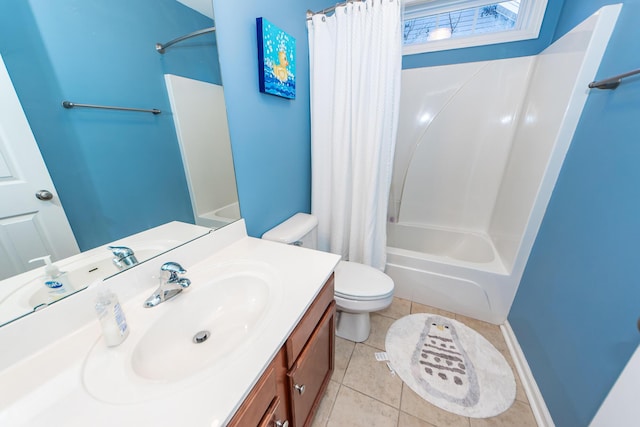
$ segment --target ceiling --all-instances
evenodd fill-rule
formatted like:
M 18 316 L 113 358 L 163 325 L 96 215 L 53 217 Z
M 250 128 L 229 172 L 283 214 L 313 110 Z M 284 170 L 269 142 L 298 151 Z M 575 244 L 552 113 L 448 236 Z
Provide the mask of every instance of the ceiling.
M 200 13 L 213 19 L 214 18 L 212 0 L 176 0 L 179 2 L 195 10 Z

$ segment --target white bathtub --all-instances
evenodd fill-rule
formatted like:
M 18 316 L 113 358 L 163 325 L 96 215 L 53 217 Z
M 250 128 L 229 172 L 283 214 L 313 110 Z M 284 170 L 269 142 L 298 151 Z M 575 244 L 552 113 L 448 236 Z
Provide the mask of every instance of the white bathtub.
M 196 224 L 199 225 L 216 229 L 222 227 L 239 219 L 240 219 L 240 211 L 238 202 L 234 202 L 210 212 L 200 214 L 196 216 Z
M 415 224 L 389 223 L 387 229 L 387 257 L 386 272 L 394 281 L 396 289 L 395 296 L 498 324 L 502 323 L 506 318 L 510 304 L 511 294 L 505 286 L 509 277 L 509 273 L 504 266 L 489 236 L 481 233 L 430 227 Z

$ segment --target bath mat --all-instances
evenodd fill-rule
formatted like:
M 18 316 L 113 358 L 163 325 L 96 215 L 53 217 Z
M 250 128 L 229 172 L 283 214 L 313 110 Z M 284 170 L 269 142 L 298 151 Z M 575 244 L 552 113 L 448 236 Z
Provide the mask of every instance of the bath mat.
M 495 416 L 507 410 L 514 402 L 516 390 L 515 378 L 510 367 L 505 359 L 493 345 L 477 332 L 456 320 L 434 314 L 423 313 L 406 316 L 394 322 L 387 332 L 385 345 L 391 365 L 401 379 L 415 392 L 429 402 L 443 409 L 466 417 L 483 418 Z

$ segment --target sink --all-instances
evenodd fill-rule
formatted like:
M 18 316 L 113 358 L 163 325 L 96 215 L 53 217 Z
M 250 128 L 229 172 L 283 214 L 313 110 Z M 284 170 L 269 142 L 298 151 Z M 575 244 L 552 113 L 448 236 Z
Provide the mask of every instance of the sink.
M 269 284 L 264 278 L 249 272 L 241 273 L 206 283 L 194 283 L 193 295 L 186 296 L 186 291 L 176 297 L 174 306 L 150 327 L 135 347 L 131 360 L 133 370 L 142 377 L 154 380 L 174 381 L 190 375 L 228 355 L 245 340 L 255 329 L 267 308 L 269 300 Z
M 150 400 L 175 391 L 182 384 L 189 384 L 224 368 L 239 354 L 248 350 L 249 346 L 268 326 L 270 317 L 277 313 L 281 296 L 281 279 L 269 265 L 250 261 L 235 261 L 230 263 L 189 267 L 186 275 L 192 282 L 191 286 L 172 299 L 152 308 L 141 307 L 146 294 L 134 299 L 124 307 L 130 329 L 130 336 L 118 347 L 108 348 L 99 337 L 86 358 L 83 370 L 83 380 L 86 390 L 96 398 L 109 403 L 125 404 Z

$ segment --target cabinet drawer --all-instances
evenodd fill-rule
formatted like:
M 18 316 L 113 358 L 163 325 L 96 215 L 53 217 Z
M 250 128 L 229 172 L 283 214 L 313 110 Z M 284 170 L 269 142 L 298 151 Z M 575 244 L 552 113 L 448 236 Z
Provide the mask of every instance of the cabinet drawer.
M 275 397 L 272 402 L 267 411 L 260 422 L 256 427 L 277 427 L 279 421 L 280 426 L 284 426 L 286 421 L 285 417 L 282 417 L 285 413 L 283 406 L 279 397 Z
M 288 367 L 291 368 L 303 349 L 314 329 L 315 329 L 330 303 L 334 300 L 334 275 L 332 274 L 305 315 L 292 333 L 286 343 L 286 348 Z
M 263 425 L 261 423 L 271 404 L 276 396 L 276 375 L 274 365 L 270 365 L 236 413 L 228 425 L 240 427 Z
M 324 314 L 301 354 L 288 374 L 290 390 L 291 414 L 294 427 L 300 427 L 306 425 L 312 418 L 333 371 L 334 357 L 334 336 L 335 302 L 332 302 Z

